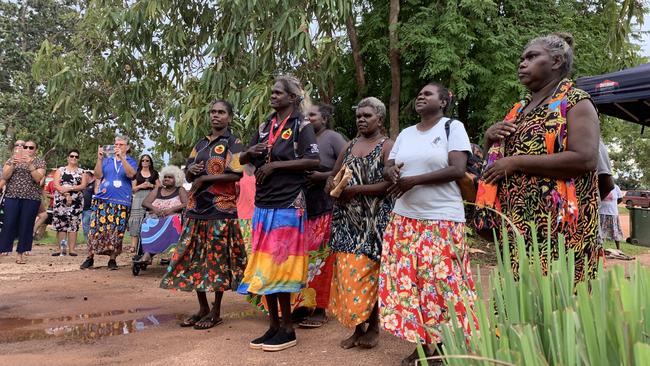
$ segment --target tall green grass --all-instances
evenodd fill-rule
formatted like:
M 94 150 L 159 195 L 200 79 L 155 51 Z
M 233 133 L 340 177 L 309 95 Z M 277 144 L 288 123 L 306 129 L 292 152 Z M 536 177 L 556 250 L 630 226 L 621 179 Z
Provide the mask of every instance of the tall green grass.
M 650 365 L 650 270 L 637 263 L 626 273 L 623 267 L 616 266 L 605 271 L 600 267 L 595 279 L 574 285 L 574 254 L 564 252 L 564 240 L 560 238 L 558 259 L 549 259 L 549 270 L 547 276 L 542 273 L 538 242 L 531 243 L 532 249 L 527 252 L 523 236 L 517 236 L 516 240 L 519 268 L 517 277 L 512 271 L 507 237 L 499 246 L 504 251 L 498 254 L 499 260 L 490 277 L 491 290 L 488 302 L 475 302 L 475 309 L 480 331 L 473 331 L 468 340 L 458 322 L 450 322 L 443 328 L 444 362 L 451 366 L 484 365 L 569 366 L 607 366 L 611 365 L 634 366 Z M 449 309 L 451 319 L 457 319 L 452 305 Z

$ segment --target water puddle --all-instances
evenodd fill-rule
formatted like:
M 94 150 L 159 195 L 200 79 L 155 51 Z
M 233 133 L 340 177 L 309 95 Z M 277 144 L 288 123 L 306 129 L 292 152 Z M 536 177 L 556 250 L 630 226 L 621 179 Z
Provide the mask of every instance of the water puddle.
M 89 319 L 112 317 L 131 314 L 146 313 L 158 309 L 158 307 L 152 308 L 140 308 L 124 310 L 120 310 L 47 318 L 0 318 L 0 343 L 13 343 L 34 340 L 54 339 L 67 341 L 90 342 L 109 337 L 135 333 L 158 326 L 164 323 L 172 322 L 177 323 L 187 318 L 187 314 L 144 314 L 135 319 L 94 322 L 84 322 Z M 223 319 L 241 319 L 259 315 L 259 311 L 252 309 L 244 311 L 223 314 Z M 34 329 L 23 329 L 42 324 L 52 324 L 44 328 Z M 56 324 L 61 323 L 80 322 L 84 323 L 78 324 Z
M 157 307 L 153 307 L 151 308 L 139 308 L 123 310 L 114 310 L 103 312 L 81 314 L 66 316 L 47 318 L 38 318 L 34 319 L 15 317 L 17 318 L 0 318 L 0 331 L 4 331 L 13 329 L 26 327 L 32 325 L 36 325 L 50 323 L 56 323 L 67 322 L 82 321 L 92 319 L 117 316 L 127 314 L 131 314 L 145 312 L 150 312 L 159 308 Z
M 38 340 L 54 338 L 64 340 L 71 340 L 83 342 L 89 342 L 108 337 L 135 333 L 144 330 L 161 325 L 163 323 L 174 321 L 178 321 L 183 318 L 183 315 L 177 314 L 164 314 L 160 315 L 148 315 L 137 319 L 118 321 L 111 321 L 47 327 L 43 329 L 25 330 L 16 329 L 9 331 L 0 331 L 0 343 L 12 343 L 33 340 Z

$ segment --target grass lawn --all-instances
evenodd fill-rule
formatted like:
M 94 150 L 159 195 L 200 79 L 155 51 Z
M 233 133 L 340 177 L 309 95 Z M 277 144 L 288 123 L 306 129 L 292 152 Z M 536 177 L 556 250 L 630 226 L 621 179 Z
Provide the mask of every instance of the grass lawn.
M 626 254 L 632 256 L 643 254 L 648 252 L 650 249 L 649 247 L 635 245 L 629 244 L 624 241 L 620 242 L 620 250 Z M 605 248 L 610 248 L 614 249 L 617 247 L 613 241 L 606 241 L 604 245 Z
M 629 214 L 629 210 L 623 205 L 618 205 L 618 211 L 619 215 L 624 214 Z
M 45 235 L 42 239 L 35 241 L 36 244 L 43 245 L 51 245 L 58 246 L 59 244 L 56 239 L 56 232 L 48 228 Z M 82 230 L 77 233 L 77 244 L 85 244 L 85 241 Z M 124 245 L 130 245 L 131 241 L 130 236 L 127 231 L 124 235 L 124 239 L 123 241 Z

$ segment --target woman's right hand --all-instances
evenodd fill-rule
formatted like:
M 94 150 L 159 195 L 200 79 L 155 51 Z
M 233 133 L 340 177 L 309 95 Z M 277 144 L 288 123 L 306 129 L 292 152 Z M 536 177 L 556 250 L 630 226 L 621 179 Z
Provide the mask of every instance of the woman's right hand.
M 99 160 L 103 160 L 104 156 L 104 151 L 102 146 L 100 145 L 98 146 L 97 159 Z
M 403 162 L 402 162 L 398 164 L 394 164 L 386 169 L 386 174 L 390 181 L 391 182 L 395 184 L 399 179 L 400 177 L 400 171 L 404 164 Z
M 503 122 L 498 122 L 494 124 L 488 128 L 485 135 L 487 140 L 488 144 L 491 144 L 495 142 L 499 142 L 509 136 L 516 131 L 516 126 L 513 122 L 501 121 Z
M 199 175 L 204 169 L 205 165 L 203 161 L 200 162 L 191 164 L 188 169 L 190 173 L 191 174 L 195 176 Z
M 267 144 L 263 143 L 258 143 L 258 144 L 251 146 L 246 152 L 248 155 L 256 157 L 261 155 L 267 152 L 268 148 Z

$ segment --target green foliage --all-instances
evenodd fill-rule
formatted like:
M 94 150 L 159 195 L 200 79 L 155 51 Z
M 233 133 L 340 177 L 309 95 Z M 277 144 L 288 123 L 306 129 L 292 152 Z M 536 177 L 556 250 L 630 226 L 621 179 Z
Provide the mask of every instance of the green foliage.
M 390 94 L 390 72 L 388 54 L 388 1 L 300 0 L 240 0 L 208 2 L 197 0 L 91 0 L 80 3 L 81 11 L 73 22 L 75 33 L 64 42 L 47 37 L 32 68 L 35 79 L 46 83 L 50 106 L 62 123 L 56 131 L 56 141 L 73 141 L 79 136 L 99 140 L 98 134 L 118 130 L 137 141 L 147 136 L 156 143 L 156 154 L 169 153 L 174 161 L 182 161 L 190 146 L 207 131 L 207 112 L 211 99 L 224 98 L 234 102 L 236 113 L 233 128 L 245 140 L 270 111 L 267 103 L 273 77 L 279 73 L 292 72 L 304 82 L 312 98 L 335 104 L 335 128 L 349 137 L 355 136 L 354 108 L 360 96 L 374 95 L 387 102 Z M 517 62 L 525 44 L 533 37 L 556 31 L 566 31 L 574 34 L 576 46 L 575 76 L 599 74 L 643 62 L 638 56 L 640 32 L 632 30 L 631 24 L 642 19 L 646 9 L 644 3 L 625 0 L 564 1 L 540 0 L 409 0 L 401 3 L 400 22 L 397 27 L 401 57 L 400 123 L 403 128 L 418 120 L 412 110 L 413 101 L 420 87 L 432 79 L 449 86 L 456 97 L 454 116 L 464 121 L 472 139 L 479 142 L 486 126 L 501 118 L 524 91 L 516 78 Z M 344 21 L 353 12 L 359 15 L 355 17 L 365 69 L 366 89 L 357 91 L 354 66 Z
M 350 8 L 349 2 L 338 0 L 304 1 L 227 1 L 208 3 L 201 1 L 140 0 L 125 4 L 120 1 L 90 1 L 74 37 L 75 51 L 61 53 L 54 44 L 44 43 L 34 69 L 36 75 L 46 80 L 55 109 L 69 118 L 71 130 L 80 131 L 90 123 L 129 132 L 133 136 L 143 136 L 145 131 L 161 150 L 173 153 L 183 152 L 208 130 L 207 115 L 209 102 L 217 97 L 231 100 L 237 109 L 233 129 L 246 138 L 269 112 L 268 101 L 272 79 L 280 72 L 291 72 L 309 83 L 308 90 L 324 99 L 331 98 L 331 78 L 337 73 L 343 49 L 340 27 Z
M 491 292 L 487 306 L 482 302 L 475 303 L 475 311 L 478 318 L 480 332 L 473 332 L 467 343 L 462 330 L 454 321 L 443 330 L 444 353 L 450 357 L 444 361 L 449 365 L 468 365 L 467 360 L 454 359 L 454 355 L 469 355 L 477 358 L 499 360 L 508 364 L 533 366 L 538 365 L 593 365 L 644 365 L 649 356 L 650 344 L 650 270 L 637 262 L 627 275 L 623 267 L 617 265 L 605 272 L 601 266 L 595 279 L 574 285 L 574 256 L 572 252 L 565 253 L 562 239 L 559 243 L 559 254 L 557 259 L 552 260 L 548 274 L 541 272 L 539 243 L 529 243 L 532 247 L 527 258 L 524 237 L 516 236 L 519 258 L 518 282 L 511 269 L 507 238 L 500 245 L 504 250 L 503 256 L 499 255 L 499 263 L 490 276 Z M 492 365 L 492 362 L 474 360 L 471 365 Z M 451 307 L 451 320 L 456 317 Z

